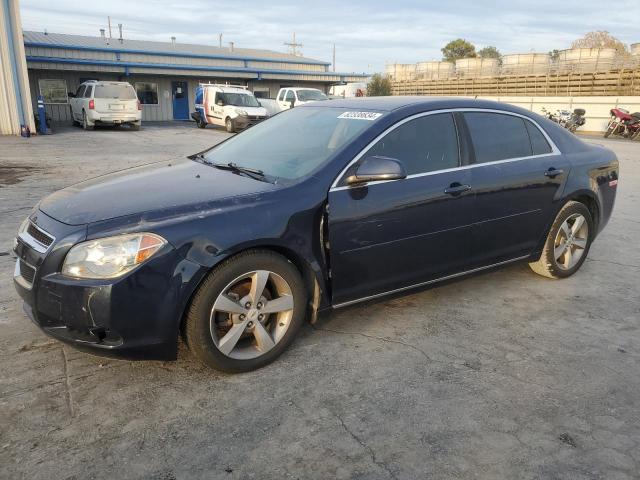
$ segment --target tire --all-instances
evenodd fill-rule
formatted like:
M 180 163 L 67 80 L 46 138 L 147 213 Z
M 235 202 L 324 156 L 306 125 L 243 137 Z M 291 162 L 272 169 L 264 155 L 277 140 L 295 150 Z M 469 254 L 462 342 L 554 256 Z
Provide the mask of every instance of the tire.
M 228 117 L 225 121 L 225 127 L 227 132 L 230 133 L 234 133 L 234 129 L 232 120 L 229 118 Z
M 300 274 L 296 267 L 283 256 L 271 251 L 250 250 L 226 260 L 209 273 L 196 292 L 187 310 L 184 332 L 190 351 L 204 364 L 214 369 L 230 373 L 245 372 L 260 368 L 274 361 L 292 342 L 305 320 L 307 305 L 307 293 Z M 260 274 L 263 279 L 266 272 L 267 276 L 264 292 L 255 296 L 253 286 L 259 283 Z M 266 332 L 269 338 L 261 346 L 259 340 Z M 260 311 L 266 312 L 268 308 L 271 312 L 257 318 Z M 230 305 L 234 314 L 224 309 Z M 286 301 L 276 303 L 280 298 Z M 235 337 L 232 331 L 239 332 Z M 235 341 L 228 339 L 236 337 Z
M 614 131 L 616 128 L 616 124 L 612 122 L 611 121 L 608 125 L 606 130 L 604 134 L 604 138 L 608 138 Z
M 207 124 L 208 123 L 204 122 L 200 119 L 196 122 L 198 128 L 202 129 L 206 128 Z
M 593 219 L 589 210 L 584 204 L 574 201 L 569 201 L 560 210 L 547 236 L 541 256 L 536 262 L 528 263 L 532 270 L 536 273 L 543 276 L 556 279 L 569 277 L 579 270 L 586 259 L 595 233 Z M 581 217 L 583 222 L 578 223 Z
M 94 128 L 94 126 L 89 124 L 87 118 L 86 113 L 83 109 L 82 122 L 82 126 L 84 130 L 93 130 Z
M 141 125 L 137 123 L 131 123 L 130 125 L 130 129 L 133 131 L 139 131 L 141 127 Z

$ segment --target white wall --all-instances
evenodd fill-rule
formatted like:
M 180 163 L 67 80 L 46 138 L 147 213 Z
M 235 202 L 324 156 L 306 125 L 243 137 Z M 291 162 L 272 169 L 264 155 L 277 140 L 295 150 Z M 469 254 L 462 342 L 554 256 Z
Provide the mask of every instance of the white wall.
M 498 101 L 521 107 L 537 113 L 542 113 L 543 106 L 549 111 L 554 112 L 558 109 L 565 109 L 573 111 L 576 108 L 582 108 L 586 110 L 586 123 L 577 131 L 590 132 L 604 132 L 610 117 L 609 111 L 613 108 L 620 107 L 626 109 L 630 112 L 640 112 L 640 96 L 622 96 L 618 97 L 612 96 L 566 97 L 527 97 L 505 96 L 503 97 L 476 97 L 485 99 Z
M 25 55 L 18 0 L 0 1 L 0 134 L 9 134 L 20 135 L 20 124 L 28 125 L 32 132 L 35 131 L 35 126 L 30 96 Z

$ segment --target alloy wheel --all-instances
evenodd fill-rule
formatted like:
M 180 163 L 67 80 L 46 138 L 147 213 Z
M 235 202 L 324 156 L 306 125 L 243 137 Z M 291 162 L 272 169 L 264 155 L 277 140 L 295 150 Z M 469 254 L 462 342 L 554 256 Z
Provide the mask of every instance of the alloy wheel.
M 265 270 L 256 270 L 245 274 L 230 282 L 217 297 L 212 307 L 210 315 L 210 333 L 214 343 L 220 352 L 231 358 L 245 360 L 259 357 L 274 348 L 282 339 L 290 326 L 294 307 L 292 289 L 284 278 L 273 272 Z
M 583 215 L 579 213 L 575 213 L 567 218 L 562 224 L 556 235 L 554 246 L 554 258 L 559 268 L 563 270 L 570 270 L 579 262 L 583 255 L 588 244 L 589 230 L 588 223 Z

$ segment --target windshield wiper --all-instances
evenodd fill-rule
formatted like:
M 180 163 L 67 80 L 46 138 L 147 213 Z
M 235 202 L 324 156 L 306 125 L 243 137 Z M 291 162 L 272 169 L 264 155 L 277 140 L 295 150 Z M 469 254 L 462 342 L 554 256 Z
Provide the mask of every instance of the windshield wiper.
M 248 176 L 257 180 L 263 181 L 267 181 L 264 173 L 262 170 L 246 167 L 240 166 L 233 162 L 230 162 L 225 164 L 217 163 L 209 163 L 214 167 L 226 170 L 229 170 L 238 173 L 242 173 Z

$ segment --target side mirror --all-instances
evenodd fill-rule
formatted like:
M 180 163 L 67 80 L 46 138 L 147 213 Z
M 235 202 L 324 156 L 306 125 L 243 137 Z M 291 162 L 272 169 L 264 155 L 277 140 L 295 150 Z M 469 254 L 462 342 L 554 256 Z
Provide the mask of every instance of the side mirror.
M 225 105 L 224 101 L 220 100 L 219 100 L 215 103 L 219 106 L 223 106 Z
M 378 156 L 373 156 L 366 158 L 357 168 L 353 175 L 347 177 L 346 181 L 348 185 L 356 185 L 369 182 L 392 180 L 396 180 L 406 178 L 406 171 L 401 162 L 393 158 Z
M 69 92 L 67 94 L 69 99 L 70 98 L 74 98 L 76 97 L 75 93 Z

